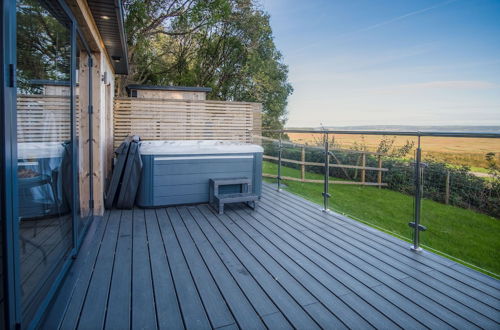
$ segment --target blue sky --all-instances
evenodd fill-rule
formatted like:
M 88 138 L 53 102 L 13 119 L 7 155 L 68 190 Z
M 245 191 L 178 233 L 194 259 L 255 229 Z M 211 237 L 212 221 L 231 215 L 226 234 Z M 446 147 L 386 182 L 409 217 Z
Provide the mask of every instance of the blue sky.
M 500 125 L 500 0 L 260 0 L 263 7 L 270 14 L 275 42 L 290 70 L 289 79 L 295 90 L 289 101 L 289 127 L 359 125 Z

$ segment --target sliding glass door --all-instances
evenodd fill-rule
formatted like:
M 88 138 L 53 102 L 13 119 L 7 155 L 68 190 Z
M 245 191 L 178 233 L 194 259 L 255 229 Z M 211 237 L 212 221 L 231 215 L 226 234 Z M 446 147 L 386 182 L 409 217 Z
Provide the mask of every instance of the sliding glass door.
M 74 246 L 73 231 L 73 172 L 74 168 L 73 153 L 74 140 L 72 134 L 73 113 L 72 62 L 71 22 L 62 9 L 55 2 L 50 4 L 33 0 L 17 0 L 17 144 L 18 166 L 17 172 L 19 203 L 18 211 L 21 301 L 23 319 L 31 319 L 59 273 L 64 262 L 70 254 Z
M 39 320 L 68 268 L 92 216 L 92 168 L 91 145 L 92 65 L 91 54 L 87 45 L 81 38 L 75 20 L 65 2 L 60 0 L 1 0 L 2 9 L 1 22 L 2 50 L 1 54 L 0 165 L 0 277 L 0 328 L 26 328 L 34 325 Z

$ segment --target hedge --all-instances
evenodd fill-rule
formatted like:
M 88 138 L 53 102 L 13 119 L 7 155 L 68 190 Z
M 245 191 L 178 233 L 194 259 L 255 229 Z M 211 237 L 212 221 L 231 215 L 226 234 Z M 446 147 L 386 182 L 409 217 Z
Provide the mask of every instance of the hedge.
M 489 180 L 472 175 L 467 167 L 452 167 L 445 163 L 436 161 L 426 161 L 423 170 L 423 196 L 434 201 L 444 203 L 446 192 L 446 178 L 449 174 L 450 189 L 449 194 L 449 204 L 464 208 L 470 208 L 500 219 L 500 181 L 497 177 Z M 383 156 L 383 167 L 389 170 L 383 173 L 383 182 L 389 185 L 385 188 L 408 194 L 413 196 L 415 182 L 414 167 L 411 160 Z M 333 156 L 329 162 L 353 165 L 359 165 L 360 154 L 341 151 L 333 151 Z M 337 168 L 329 168 L 329 175 L 336 178 L 357 181 L 360 176 L 360 170 Z M 301 161 L 301 147 L 285 144 L 281 154 L 283 158 Z M 306 148 L 305 155 L 306 162 L 313 162 L 324 163 L 324 151 L 320 149 Z M 264 154 L 278 157 L 278 144 L 274 142 L 263 142 Z M 376 155 L 366 154 L 366 167 L 378 167 L 378 160 Z M 368 170 L 365 174 L 366 182 L 377 182 L 377 171 Z M 324 167 L 316 166 L 305 166 L 308 172 L 324 174 Z M 286 163 L 285 166 L 299 169 L 301 165 Z

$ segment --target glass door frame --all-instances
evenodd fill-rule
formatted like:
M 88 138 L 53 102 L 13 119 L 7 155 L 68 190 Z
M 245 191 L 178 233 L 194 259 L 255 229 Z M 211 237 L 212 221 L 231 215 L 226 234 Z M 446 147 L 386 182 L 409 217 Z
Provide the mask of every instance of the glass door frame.
M 1 0 L 2 12 L 0 19 L 0 29 L 2 45 L 2 50 L 0 55 L 1 63 L 0 92 L 1 99 L 0 110 L 0 169 L 1 181 L 5 183 L 0 188 L 0 195 L 2 236 L 1 240 L 3 276 L 1 284 L 4 290 L 4 324 L 0 324 L 0 328 L 15 329 L 22 327 L 34 328 L 40 321 L 68 271 L 77 253 L 85 232 L 88 228 L 93 219 L 93 205 L 90 205 L 90 218 L 82 233 L 78 233 L 78 212 L 76 207 L 72 207 L 72 236 L 73 246 L 60 271 L 40 305 L 32 320 L 22 320 L 19 241 L 19 209 L 17 166 L 17 109 L 16 68 L 17 57 L 16 46 L 16 0 Z M 78 149 L 76 135 L 77 112 L 76 103 L 76 42 L 78 34 L 89 57 L 88 69 L 89 81 L 89 103 L 89 113 L 92 105 L 92 54 L 78 27 L 77 21 L 69 8 L 63 0 L 49 0 L 57 3 L 63 10 L 70 21 L 71 45 L 71 70 L 70 74 L 71 98 L 70 104 L 71 108 L 72 166 L 72 201 L 74 206 L 79 204 L 77 191 L 79 187 L 78 176 Z M 89 117 L 89 162 L 92 164 L 92 113 Z M 90 199 L 93 199 L 92 166 L 90 164 Z
M 20 321 L 20 299 L 21 293 L 18 278 L 19 280 L 19 259 L 18 226 L 15 225 L 18 213 L 17 178 L 17 142 L 16 117 L 16 96 L 15 79 L 16 57 L 16 2 L 11 0 L 2 0 L 1 32 L 2 50 L 1 91 L 0 128 L 0 160 L 1 164 L 0 169 L 3 184 L 0 188 L 2 192 L 0 195 L 2 207 L 2 255 L 2 263 L 4 275 L 3 279 L 4 299 L 4 322 L 3 326 L 7 329 L 14 329 Z

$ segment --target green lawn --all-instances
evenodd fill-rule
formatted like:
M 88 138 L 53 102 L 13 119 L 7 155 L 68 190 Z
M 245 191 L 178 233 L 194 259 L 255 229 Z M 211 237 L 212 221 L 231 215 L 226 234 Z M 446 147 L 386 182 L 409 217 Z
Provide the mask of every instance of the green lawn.
M 422 205 L 422 224 L 428 229 L 420 235 L 423 247 L 429 247 L 500 275 L 500 257 L 498 253 L 500 249 L 500 220 L 486 215 L 469 210 L 447 205 L 424 199 Z M 340 212 L 373 226 L 408 240 L 412 239 L 408 222 L 413 221 L 413 197 L 395 191 L 366 186 L 338 185 L 330 184 L 330 209 Z M 320 183 L 304 183 L 284 180 L 285 189 L 319 204 L 323 204 L 322 192 L 324 186 Z M 292 168 L 282 167 L 282 176 L 300 177 L 300 171 Z M 269 162 L 264 162 L 263 173 L 277 174 L 277 165 Z M 306 173 L 306 178 L 313 179 L 322 179 L 323 175 L 312 173 Z M 265 178 L 270 183 L 275 179 Z

